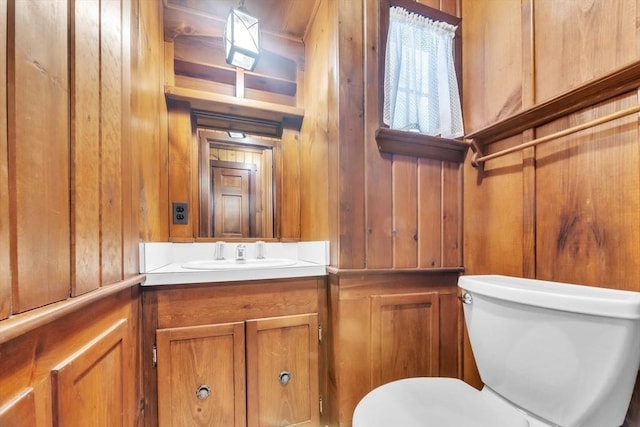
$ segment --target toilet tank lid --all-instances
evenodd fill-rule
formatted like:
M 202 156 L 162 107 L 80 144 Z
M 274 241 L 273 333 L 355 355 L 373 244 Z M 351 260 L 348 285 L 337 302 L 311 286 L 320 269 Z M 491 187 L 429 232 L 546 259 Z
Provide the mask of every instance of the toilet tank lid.
M 628 319 L 640 319 L 640 293 L 636 292 L 597 287 L 498 275 L 468 275 L 459 277 L 458 286 L 470 293 L 537 307 L 606 317 Z

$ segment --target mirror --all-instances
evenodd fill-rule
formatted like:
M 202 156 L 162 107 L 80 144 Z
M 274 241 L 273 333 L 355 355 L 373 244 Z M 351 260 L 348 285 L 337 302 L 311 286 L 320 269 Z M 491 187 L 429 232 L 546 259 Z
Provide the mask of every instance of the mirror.
M 225 132 L 206 129 L 198 129 L 199 151 L 199 237 L 221 238 L 254 238 L 267 239 L 276 237 L 274 229 L 275 219 L 275 154 L 277 140 L 252 136 L 241 138 L 232 138 Z

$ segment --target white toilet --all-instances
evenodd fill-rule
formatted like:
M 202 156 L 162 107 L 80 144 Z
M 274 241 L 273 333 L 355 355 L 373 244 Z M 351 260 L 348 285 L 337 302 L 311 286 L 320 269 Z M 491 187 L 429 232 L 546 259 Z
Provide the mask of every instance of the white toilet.
M 353 427 L 619 427 L 624 421 L 640 364 L 640 293 L 503 276 L 461 276 L 458 283 L 463 293 L 464 313 L 473 351 L 484 387 L 481 391 L 453 378 L 412 378 L 395 381 L 374 389 L 359 402 L 353 415 Z

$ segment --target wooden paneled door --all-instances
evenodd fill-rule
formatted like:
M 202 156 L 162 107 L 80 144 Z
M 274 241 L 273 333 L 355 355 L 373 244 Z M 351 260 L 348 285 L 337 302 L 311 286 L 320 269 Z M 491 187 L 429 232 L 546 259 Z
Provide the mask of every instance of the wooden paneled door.
M 375 387 L 391 381 L 403 378 L 419 376 L 437 376 L 439 371 L 439 296 L 436 292 L 389 295 L 371 295 L 372 386 Z
M 255 224 L 251 225 L 253 197 L 252 190 L 256 186 L 251 184 L 254 179 L 255 165 L 231 162 L 211 161 L 211 199 L 213 203 L 212 209 L 213 213 L 213 237 L 250 237 L 252 228 L 256 229 Z
M 245 363 L 244 322 L 161 329 L 156 331 L 157 348 L 158 418 L 158 427 L 184 427 L 189 426 L 216 427 L 242 427 L 246 426 Z
M 247 321 L 247 374 L 248 427 L 303 426 L 316 427 L 320 421 L 318 375 L 318 314 L 304 314 Z

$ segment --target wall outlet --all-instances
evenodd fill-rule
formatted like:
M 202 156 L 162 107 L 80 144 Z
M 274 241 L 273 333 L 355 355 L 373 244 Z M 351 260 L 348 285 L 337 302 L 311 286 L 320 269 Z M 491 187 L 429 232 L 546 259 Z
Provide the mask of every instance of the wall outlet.
M 184 202 L 172 202 L 172 220 L 173 224 L 188 224 L 188 203 Z

